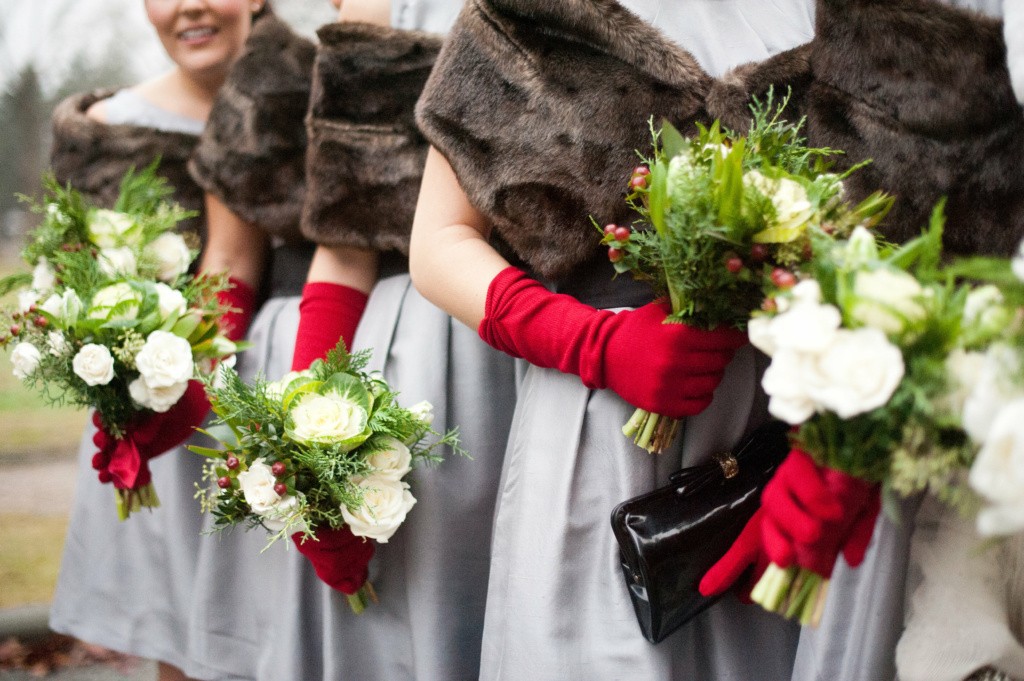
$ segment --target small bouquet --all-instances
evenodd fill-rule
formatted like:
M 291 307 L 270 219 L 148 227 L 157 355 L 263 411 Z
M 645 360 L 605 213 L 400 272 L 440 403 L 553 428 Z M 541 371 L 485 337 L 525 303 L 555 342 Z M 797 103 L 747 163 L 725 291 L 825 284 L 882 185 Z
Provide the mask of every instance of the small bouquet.
M 435 449 L 444 444 L 459 452 L 457 431 L 440 436 L 431 430 L 432 406 L 425 402 L 403 409 L 382 377 L 363 372 L 370 353 L 347 354 L 343 342 L 323 360 L 317 360 L 306 371 L 289 373 L 281 381 L 267 382 L 259 378 L 248 386 L 231 369 L 225 371 L 223 387 L 209 387 L 213 411 L 230 431 L 234 444 L 218 439 L 223 449 L 190 447 L 194 451 L 214 460 L 207 468 L 207 480 L 216 484 L 198 491 L 204 511 L 213 512 L 217 529 L 243 524 L 250 528 L 259 525 L 274 533 L 269 542 L 297 532 L 309 533 L 304 542 L 317 542 L 316 530 L 348 528 L 355 537 L 386 543 L 403 522 L 416 501 L 404 479 L 416 464 L 441 461 Z M 353 610 L 361 613 L 373 593 L 364 573 L 373 553 L 372 548 L 349 560 L 346 570 L 359 577 L 348 595 Z
M 899 248 L 878 243 L 872 234 L 858 226 L 847 240 L 832 242 L 815 237 L 815 257 L 804 266 L 805 278 L 790 289 L 778 292 L 770 309 L 749 321 L 750 342 L 772 357 L 763 381 L 772 415 L 798 428 L 794 443 L 822 466 L 868 483 L 881 484 L 886 494 L 910 495 L 927 491 L 952 504 L 969 509 L 974 498 L 965 480 L 980 445 L 985 445 L 968 478 L 977 491 L 999 504 L 978 516 L 983 534 L 1024 527 L 1024 491 L 1013 483 L 1014 465 L 1008 461 L 1024 415 L 1024 344 L 1020 312 L 1006 303 L 1024 303 L 1024 287 L 1010 272 L 1010 262 L 993 259 L 945 268 L 940 266 L 943 221 L 941 204 L 924 235 Z M 811 569 L 771 565 L 753 590 L 751 598 L 769 610 L 815 624 L 823 609 L 828 579 Z M 971 281 L 995 273 L 1000 284 L 979 286 Z M 1024 471 L 1024 456 L 1015 464 Z
M 130 171 L 123 180 L 114 210 L 91 207 L 75 189 L 62 187 L 50 176 L 44 178 L 45 198 L 32 209 L 43 216 L 42 225 L 32 233 L 21 255 L 33 269 L 32 274 L 15 274 L 0 281 L 0 295 L 17 290 L 17 306 L 0 309 L 0 319 L 10 333 L 0 336 L 0 346 L 10 347 L 15 376 L 56 405 L 66 403 L 95 408 L 103 429 L 118 441 L 115 447 L 99 452 L 93 462 L 101 482 L 114 482 L 120 518 L 125 519 L 138 508 L 159 506 L 146 462 L 134 440 L 135 428 L 148 414 L 167 412 L 185 393 L 191 378 L 212 373 L 219 360 L 233 356 L 238 347 L 221 334 L 217 321 L 224 312 L 216 295 L 228 285 L 225 277 L 189 277 L 188 268 L 197 254 L 173 228 L 190 214 L 165 200 L 174 191 L 155 172 L 155 164 L 139 174 Z
M 754 106 L 754 121 L 746 136 L 722 130 L 718 122 L 708 128 L 698 125 L 699 135 L 689 141 L 667 122 L 654 135 L 655 156 L 633 172 L 627 201 L 642 217 L 639 230 L 611 225 L 604 227 L 602 243 L 609 246 L 609 256 L 617 271 L 650 281 L 658 295 L 668 296 L 673 311 L 666 322 L 683 322 L 706 330 L 724 324 L 744 329 L 753 309 L 772 304 L 771 292 L 793 286 L 799 269 L 813 256 L 814 243 L 823 237 L 842 238 L 858 226 L 872 226 L 883 218 L 893 201 L 879 192 L 854 207 L 843 202 L 843 179 L 857 168 L 839 176 L 828 171 L 833 150 L 808 148 L 799 134 L 803 123 L 792 124 L 780 117 L 786 102 L 773 112 L 771 94 L 766 104 Z M 638 409 L 622 431 L 647 451 L 660 452 L 673 441 L 679 423 Z

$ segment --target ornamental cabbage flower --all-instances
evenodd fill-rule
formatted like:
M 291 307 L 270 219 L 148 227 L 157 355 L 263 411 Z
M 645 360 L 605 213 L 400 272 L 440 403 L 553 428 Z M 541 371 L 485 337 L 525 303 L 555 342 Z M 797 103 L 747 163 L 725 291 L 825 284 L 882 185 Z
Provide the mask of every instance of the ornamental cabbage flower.
M 298 442 L 317 443 L 338 447 L 343 451 L 350 451 L 364 442 L 371 434 L 368 423 L 372 398 L 359 380 L 347 374 L 338 373 L 322 384 L 305 377 L 296 378 L 288 387 L 289 395 L 285 396 L 286 407 L 289 411 L 286 427 L 287 436 Z

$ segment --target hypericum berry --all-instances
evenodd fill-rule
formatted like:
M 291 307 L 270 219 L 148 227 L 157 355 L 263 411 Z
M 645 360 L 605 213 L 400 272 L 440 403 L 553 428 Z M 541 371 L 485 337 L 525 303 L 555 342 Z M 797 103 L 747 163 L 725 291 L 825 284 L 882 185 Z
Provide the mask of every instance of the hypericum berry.
M 647 183 L 646 176 L 639 175 L 633 177 L 630 182 L 630 186 L 633 190 L 646 188 Z
M 250 424 L 250 430 L 253 432 L 260 432 L 261 428 L 261 426 L 258 422 L 254 422 Z
M 282 483 L 278 483 L 274 485 L 274 490 L 277 495 L 282 497 L 287 495 L 287 486 Z
M 12 336 L 18 336 L 20 333 L 21 329 L 19 325 L 15 324 L 10 326 L 10 331 Z
M 604 229 L 604 233 L 607 235 L 611 235 L 615 232 L 618 227 L 614 224 L 607 224 Z
M 74 250 L 74 246 L 71 244 L 64 244 L 61 246 L 61 250 L 65 252 L 70 252 Z
M 734 274 L 737 274 L 743 269 L 744 265 L 743 261 L 738 257 L 729 258 L 726 262 L 726 267 L 728 271 Z
M 274 463 L 271 468 L 272 472 L 275 477 L 279 477 L 283 476 L 286 472 L 286 467 L 284 463 L 279 461 Z
M 784 289 L 790 288 L 796 284 L 796 277 L 790 272 L 782 268 L 774 268 L 771 274 L 772 282 L 778 287 Z
M 769 250 L 767 245 L 760 243 L 756 243 L 751 246 L 751 257 L 756 261 L 761 262 L 767 259 L 769 255 Z
M 230 488 L 232 483 L 231 478 L 227 476 L 222 476 L 217 481 L 217 485 L 222 489 L 226 489 Z
M 2 345 L 8 342 L 9 338 L 8 336 L 0 336 L 0 345 Z
M 35 304 L 33 304 L 29 306 L 28 312 L 32 314 L 35 314 L 38 310 L 38 306 Z
M 803 249 L 802 253 L 804 260 L 809 261 L 813 258 L 813 248 L 810 242 L 804 242 Z
M 94 248 L 90 248 L 90 256 L 95 259 L 98 255 L 98 251 Z
M 237 469 L 239 466 L 239 461 L 237 457 L 233 456 L 229 456 L 226 460 L 225 464 L 228 469 L 233 470 Z
M 22 317 L 22 313 L 20 312 L 14 312 L 11 316 L 11 317 L 14 321 L 18 320 Z
M 628 241 L 631 235 L 631 231 L 625 227 L 619 227 L 614 230 L 614 237 L 617 241 L 624 242 Z
M 45 317 L 41 316 L 37 316 L 33 321 L 34 324 L 39 327 L 44 327 L 48 325 L 49 321 Z
M 104 484 L 108 483 L 112 481 L 112 475 L 109 470 L 103 469 L 98 472 L 98 478 L 100 482 Z
M 776 312 L 778 308 L 776 300 L 773 298 L 765 298 L 761 306 L 763 310 L 767 312 L 772 313 Z
M 633 174 L 635 176 L 645 176 L 650 175 L 650 171 L 648 167 L 644 166 L 639 166 L 634 169 Z
M 107 468 L 110 462 L 110 456 L 105 452 L 102 451 L 95 453 L 92 459 L 92 467 L 98 471 Z
M 615 248 L 609 248 L 608 255 L 611 262 L 615 263 L 621 261 L 624 255 L 622 250 Z

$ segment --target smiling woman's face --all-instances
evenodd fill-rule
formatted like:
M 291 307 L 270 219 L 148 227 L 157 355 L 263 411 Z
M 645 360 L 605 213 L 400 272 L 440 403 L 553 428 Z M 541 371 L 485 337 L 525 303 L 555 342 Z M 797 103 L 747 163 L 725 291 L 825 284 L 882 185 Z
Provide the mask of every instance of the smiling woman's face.
M 155 28 L 168 55 L 183 71 L 202 79 L 223 78 L 241 50 L 250 31 L 253 14 L 265 1 L 243 0 L 145 0 L 146 15 Z

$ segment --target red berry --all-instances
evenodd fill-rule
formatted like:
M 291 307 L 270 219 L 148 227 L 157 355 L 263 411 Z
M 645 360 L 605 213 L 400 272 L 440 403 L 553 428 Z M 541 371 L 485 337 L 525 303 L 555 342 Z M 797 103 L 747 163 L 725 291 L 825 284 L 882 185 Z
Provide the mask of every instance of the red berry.
M 624 254 L 622 250 L 615 248 L 609 248 L 608 254 L 610 261 L 614 263 L 622 260 Z
M 13 337 L 14 336 L 18 336 L 20 333 L 20 326 L 16 324 L 15 324 L 10 327 L 10 331 Z
M 810 242 L 805 242 L 803 248 L 802 254 L 804 258 L 804 260 L 809 261 L 813 258 L 813 248 Z
M 0 336 L 0 345 L 7 343 L 9 339 L 9 337 L 5 336 Z
M 767 312 L 773 313 L 778 309 L 776 300 L 773 298 L 765 298 L 762 304 L 761 308 Z
M 21 312 L 14 312 L 11 316 L 13 320 L 18 320 L 21 318 L 22 314 Z
M 647 183 L 646 176 L 634 176 L 630 182 L 630 187 L 634 189 L 642 189 L 646 187 Z
M 226 460 L 226 467 L 231 470 L 236 470 L 239 466 L 239 461 L 237 457 L 233 456 L 229 456 Z
M 614 224 L 609 224 L 604 228 L 604 232 L 606 235 L 610 235 L 614 233 L 618 227 Z
M 771 274 L 771 279 L 776 286 L 783 289 L 789 288 L 795 285 L 796 279 L 792 273 L 782 268 L 774 268 Z
M 110 462 L 110 456 L 105 452 L 100 451 L 95 454 L 92 459 L 92 467 L 98 471 L 107 468 Z
M 650 171 L 648 167 L 644 166 L 639 166 L 634 169 L 633 174 L 635 176 L 645 176 L 650 175 Z
M 98 254 L 96 249 L 91 247 L 90 252 L 91 257 L 96 258 Z
M 105 469 L 98 472 L 98 478 L 100 482 L 104 484 L 108 483 L 112 481 L 112 475 L 109 470 Z
M 631 235 L 631 231 L 625 227 L 619 227 L 614 230 L 614 237 L 617 241 L 624 242 L 628 241 Z
M 279 477 L 283 476 L 286 472 L 286 467 L 284 463 L 279 461 L 274 463 L 271 468 L 272 468 L 272 472 L 275 477 Z
M 48 326 L 49 322 L 46 318 L 42 316 L 37 316 L 33 321 L 34 324 L 39 327 L 43 327 Z
M 223 489 L 227 489 L 231 487 L 232 482 L 230 477 L 225 476 L 217 479 L 217 485 Z
M 756 261 L 761 262 L 767 259 L 769 255 L 769 250 L 767 245 L 760 243 L 756 243 L 751 246 L 751 257 Z
M 29 306 L 28 312 L 34 314 L 38 311 L 38 306 L 35 304 L 33 304 Z
M 282 483 L 278 483 L 274 485 L 274 490 L 277 495 L 282 497 L 286 496 L 287 492 L 287 486 Z
M 61 250 L 65 252 L 70 252 L 74 250 L 74 246 L 71 244 L 64 244 L 61 246 Z
M 738 257 L 734 257 L 728 259 L 726 263 L 726 267 L 728 271 L 734 274 L 738 273 L 743 269 L 744 265 L 743 261 Z

